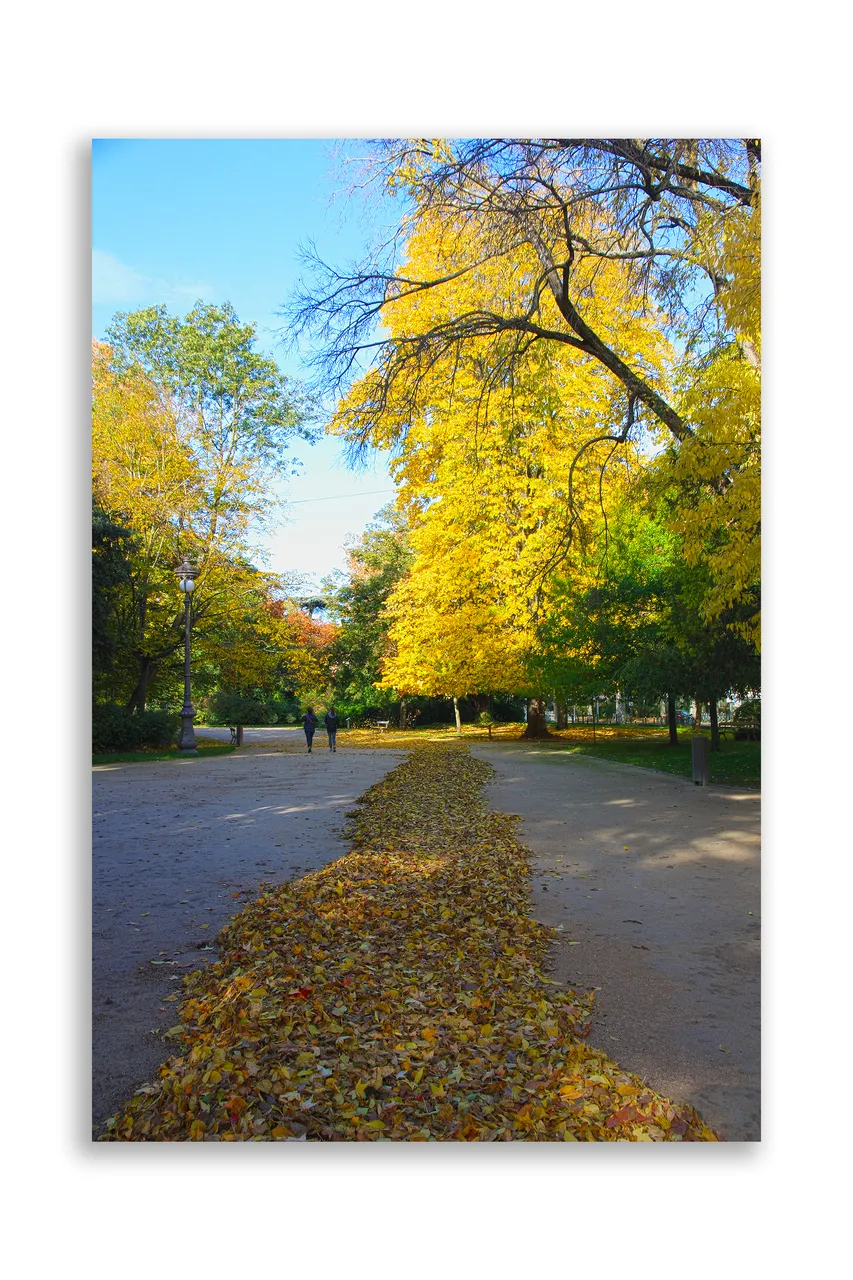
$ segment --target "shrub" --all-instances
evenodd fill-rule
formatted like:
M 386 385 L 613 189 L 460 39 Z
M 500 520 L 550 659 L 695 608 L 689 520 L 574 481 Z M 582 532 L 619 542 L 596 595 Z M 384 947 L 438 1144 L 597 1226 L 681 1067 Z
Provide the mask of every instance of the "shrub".
M 744 721 L 753 721 L 760 724 L 761 716 L 761 702 L 760 698 L 750 698 L 746 700 L 734 711 L 733 720 L 736 723 Z
M 92 724 L 92 748 L 94 753 L 129 751 L 146 748 L 161 748 L 174 745 L 177 739 L 180 723 L 180 716 L 173 711 L 152 710 L 133 714 L 115 704 L 98 704 L 93 707 Z
M 285 695 L 274 698 L 271 705 L 276 717 L 276 724 L 291 724 L 298 723 L 301 719 L 300 701 L 294 696 Z
M 207 719 L 210 724 L 229 725 L 262 725 L 275 724 L 277 717 L 275 707 L 270 705 L 255 697 L 246 697 L 238 693 L 226 690 L 220 690 L 209 697 Z
M 735 729 L 734 735 L 735 741 L 761 741 L 761 702 L 760 697 L 746 699 L 735 711 L 733 717 Z
M 492 712 L 496 723 L 517 722 L 523 721 L 525 717 L 525 699 L 511 695 L 495 694 L 492 698 Z

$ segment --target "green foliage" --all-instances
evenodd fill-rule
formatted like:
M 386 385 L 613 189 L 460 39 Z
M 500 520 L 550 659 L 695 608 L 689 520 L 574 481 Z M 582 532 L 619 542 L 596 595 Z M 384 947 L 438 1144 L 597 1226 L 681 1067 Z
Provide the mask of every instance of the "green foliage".
M 177 739 L 181 719 L 175 712 L 157 711 L 147 711 L 132 713 L 114 704 L 97 704 L 93 707 L 92 720 L 92 751 L 98 753 L 129 751 L 145 747 L 157 748 L 170 746 Z
M 207 700 L 206 721 L 212 725 L 267 725 L 276 723 L 278 717 L 275 706 L 257 697 L 246 696 L 238 692 L 227 690 L 218 690 Z
M 580 702 L 602 694 L 613 695 L 617 689 L 639 702 L 652 703 L 670 694 L 707 701 L 760 686 L 760 661 L 755 647 L 732 624 L 731 609 L 708 623 L 701 607 L 709 588 L 708 566 L 687 564 L 682 540 L 672 529 L 666 502 L 654 494 L 649 500 L 635 491 L 614 513 L 609 523 L 605 553 L 597 564 L 591 586 L 568 578 L 558 582 L 554 611 L 539 628 L 544 648 L 543 669 L 547 685 Z
M 131 579 L 131 569 L 129 558 L 135 539 L 131 530 L 112 519 L 93 503 L 92 512 L 92 655 L 93 679 L 96 686 L 114 671 L 116 652 L 124 637 L 121 612 L 118 603 L 122 592 L 128 589 Z
M 687 778 L 692 777 L 692 730 L 680 734 L 677 747 L 670 747 L 663 732 L 649 732 L 647 740 L 631 739 L 592 743 L 588 742 L 573 749 L 584 755 L 593 755 L 602 759 L 666 772 Z M 720 745 L 720 750 L 709 757 L 711 783 L 756 788 L 760 787 L 761 750 L 758 742 L 735 742 L 725 738 Z
M 280 372 L 275 361 L 255 351 L 256 325 L 241 324 L 232 304 L 210 305 L 199 301 L 183 320 L 170 315 L 164 305 L 116 315 L 106 334 L 117 372 L 139 369 L 166 393 L 181 420 L 192 427 L 210 468 L 209 482 L 223 481 L 222 461 L 226 457 L 229 468 L 246 468 L 251 477 L 289 460 L 282 453 L 294 433 L 309 440 L 315 435 L 307 425 L 312 405 L 299 386 Z M 242 503 L 235 484 L 229 497 L 238 506 Z M 224 495 L 211 493 L 212 501 L 221 502 Z
M 172 687 L 169 666 L 183 646 L 182 603 L 172 570 L 186 554 L 201 568 L 191 603 L 194 648 L 216 663 L 217 641 L 239 650 L 240 628 L 253 625 L 269 583 L 253 566 L 253 539 L 278 505 L 272 483 L 297 464 L 288 447 L 294 437 L 314 438 L 307 423 L 311 409 L 299 387 L 280 373 L 274 361 L 254 351 L 255 326 L 241 325 L 231 305 L 211 306 L 199 303 L 183 320 L 169 315 L 163 306 L 117 315 L 108 330 L 109 344 L 94 344 L 93 483 L 99 509 L 118 527 L 132 531 L 134 540 L 122 548 L 129 567 L 124 582 L 112 581 L 110 599 L 115 624 L 109 695 L 126 699 L 130 707 L 144 708 L 149 691 L 157 695 L 163 682 Z
M 498 693 L 492 695 L 490 699 L 492 712 L 496 723 L 516 723 L 524 720 L 525 702 L 524 698 Z
M 329 616 L 341 625 L 330 651 L 333 696 L 340 715 L 359 719 L 371 715 L 382 715 L 400 704 L 396 690 L 379 690 L 376 685 L 381 678 L 381 662 L 386 652 L 389 623 L 383 611 L 393 588 L 405 575 L 412 561 L 405 519 L 391 507 L 385 507 L 349 552 L 349 574 L 342 583 L 325 583 Z
M 275 722 L 281 724 L 293 724 L 299 721 L 302 713 L 300 699 L 292 694 L 281 694 L 274 697 L 269 704 L 275 713 L 276 718 Z

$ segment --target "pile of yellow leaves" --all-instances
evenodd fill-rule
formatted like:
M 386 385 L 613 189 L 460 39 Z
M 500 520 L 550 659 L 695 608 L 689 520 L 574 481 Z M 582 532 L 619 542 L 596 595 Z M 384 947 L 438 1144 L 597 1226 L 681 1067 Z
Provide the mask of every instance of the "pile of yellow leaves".
M 540 976 L 552 931 L 529 919 L 527 855 L 513 835 L 513 818 L 486 812 L 480 791 L 492 770 L 458 745 L 421 747 L 366 795 L 352 825 L 353 852 L 322 870 L 267 892 L 235 917 L 219 936 L 220 961 L 188 976 L 177 1036 L 186 1051 L 162 1065 L 158 1085 L 146 1085 L 109 1124 L 108 1139 L 137 1141 L 356 1140 L 532 1140 L 605 1141 L 717 1140 L 692 1108 L 673 1106 L 586 1043 L 591 1001 Z

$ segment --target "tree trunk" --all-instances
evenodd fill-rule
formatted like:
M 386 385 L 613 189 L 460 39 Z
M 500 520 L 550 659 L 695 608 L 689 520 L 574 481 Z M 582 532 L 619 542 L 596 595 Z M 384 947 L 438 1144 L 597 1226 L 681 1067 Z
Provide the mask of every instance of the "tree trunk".
M 548 728 L 545 714 L 546 710 L 546 701 L 542 696 L 534 698 L 527 699 L 527 726 L 522 736 L 526 739 L 536 739 L 547 738 L 551 736 Z
M 694 701 L 694 720 L 693 725 L 694 731 L 701 728 L 702 714 L 702 708 L 703 704 L 700 698 L 697 696 Z
M 137 684 L 126 706 L 128 712 L 144 712 L 146 703 L 147 692 L 154 674 L 156 664 L 154 659 L 147 655 L 141 655 L 139 659 L 140 664 Z
M 556 726 L 557 730 L 562 730 L 567 728 L 568 723 L 567 706 L 565 700 L 558 698 L 556 702 Z
M 720 751 L 720 744 L 718 718 L 718 707 L 716 698 L 712 698 L 709 703 L 710 713 L 711 737 L 711 751 Z
M 462 730 L 457 697 L 453 696 L 453 704 L 457 735 L 461 737 Z
M 676 706 L 676 699 L 674 694 L 669 694 L 666 699 L 667 715 L 669 734 L 669 746 L 678 746 Z
M 624 725 L 626 720 L 625 704 L 621 690 L 617 690 L 615 704 L 615 719 L 617 725 Z
M 405 730 L 406 726 L 406 700 L 401 698 L 399 717 L 399 726 L 400 730 Z

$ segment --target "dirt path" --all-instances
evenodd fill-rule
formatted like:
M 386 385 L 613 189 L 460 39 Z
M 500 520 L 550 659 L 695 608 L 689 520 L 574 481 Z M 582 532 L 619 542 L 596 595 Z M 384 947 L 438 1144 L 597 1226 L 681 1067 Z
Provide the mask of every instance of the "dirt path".
M 491 764 L 498 775 L 487 793 L 492 808 L 520 815 L 519 838 L 534 854 L 533 903 L 537 919 L 563 929 L 564 939 L 556 948 L 554 978 L 582 989 L 598 988 L 591 1040 L 666 1096 L 694 1105 L 728 1141 L 760 1139 L 759 794 L 720 786 L 701 788 L 682 778 L 525 745 L 475 746 L 470 751 Z
M 404 755 L 392 750 L 340 749 L 332 756 L 318 736 L 311 756 L 303 748 L 282 754 L 262 746 L 215 758 L 100 766 L 93 769 L 93 1124 L 97 1128 L 143 1083 L 152 1078 L 173 1047 L 161 1035 L 177 1021 L 175 1004 L 165 999 L 180 986 L 179 975 L 216 957 L 211 943 L 221 926 L 264 881 L 281 882 L 340 858 L 346 850 L 339 837 L 344 813 L 365 790 L 396 766 Z

